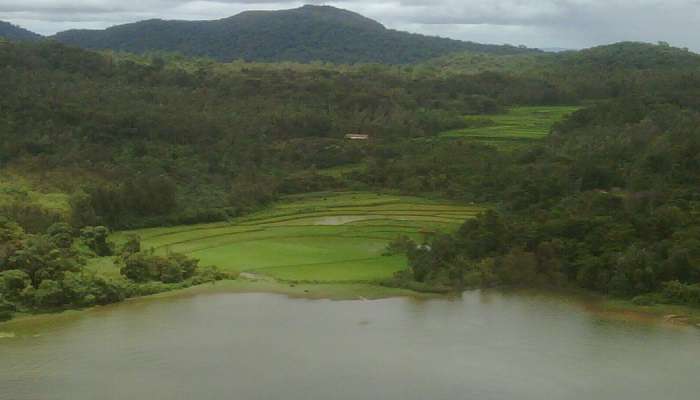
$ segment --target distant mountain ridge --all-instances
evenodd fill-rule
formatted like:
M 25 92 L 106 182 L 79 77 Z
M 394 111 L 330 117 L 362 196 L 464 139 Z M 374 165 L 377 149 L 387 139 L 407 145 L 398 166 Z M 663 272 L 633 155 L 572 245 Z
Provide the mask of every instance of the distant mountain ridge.
M 12 24 L 4 21 L 0 21 L 0 38 L 3 38 L 7 40 L 24 41 L 29 41 L 40 40 L 42 36 L 33 32 Z
M 221 61 L 240 59 L 269 62 L 282 61 L 295 61 L 299 62 L 322 61 L 341 63 L 373 62 L 395 64 L 411 63 L 462 51 L 495 54 L 513 54 L 536 53 L 540 50 L 498 45 L 488 45 L 409 33 L 388 29 L 378 22 L 353 12 L 328 6 L 306 6 L 300 8 L 276 11 L 249 11 L 224 19 L 209 21 L 183 21 L 149 20 L 116 26 L 103 30 L 70 30 L 54 35 L 55 40 L 89 49 L 108 49 L 139 53 L 154 51 L 178 52 L 188 56 L 208 57 Z

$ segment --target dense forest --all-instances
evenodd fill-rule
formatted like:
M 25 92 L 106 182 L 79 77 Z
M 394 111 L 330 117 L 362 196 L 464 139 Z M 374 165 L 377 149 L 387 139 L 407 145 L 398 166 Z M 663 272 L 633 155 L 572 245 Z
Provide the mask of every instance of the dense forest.
M 394 282 L 404 280 L 457 287 L 492 285 L 579 287 L 618 296 L 631 297 L 638 303 L 671 302 L 700 305 L 700 194 L 697 189 L 700 178 L 700 105 L 692 94 L 700 91 L 700 76 L 684 75 L 665 81 L 667 90 L 658 90 L 655 95 L 633 94 L 603 102 L 578 112 L 557 127 L 545 142 L 507 157 L 493 150 L 470 147 L 443 146 L 427 156 L 417 149 L 405 149 L 393 160 L 377 159 L 366 176 L 373 184 L 393 184 L 413 190 L 426 191 L 446 188 L 449 195 L 474 201 L 494 202 L 498 207 L 475 219 L 467 221 L 457 234 L 437 236 L 420 246 L 403 238 L 393 245 L 408 253 L 412 269 Z M 431 171 L 428 177 L 418 175 L 418 171 Z
M 282 69 L 252 64 L 210 73 L 206 66 L 192 70 L 168 67 L 161 57 L 142 62 L 100 55 L 52 43 L 29 45 L 4 43 L 0 48 L 0 61 L 3 66 L 0 86 L 5 93 L 17 93 L 0 99 L 3 142 L 0 146 L 0 163 L 19 165 L 26 171 L 64 171 L 72 177 L 63 183 L 72 194 L 74 226 L 104 224 L 117 228 L 225 218 L 270 199 L 278 192 L 292 193 L 341 183 L 312 178 L 313 168 L 327 168 L 362 161 L 371 145 L 344 141 L 344 134 L 362 132 L 371 135 L 377 143 L 427 136 L 463 125 L 462 115 L 497 111 L 514 102 L 565 102 L 571 100 L 539 78 L 514 78 L 498 75 L 415 78 L 405 70 L 371 64 L 342 72 L 327 69 Z M 53 221 L 49 215 L 46 222 L 31 221 L 26 202 L 11 208 L 27 229 L 44 229 Z M 82 175 L 92 183 L 78 191 Z
M 0 171 L 14 180 L 25 179 L 27 185 L 65 194 L 62 207 L 0 183 L 0 312 L 97 304 L 222 278 L 221 274 L 179 254 L 160 256 L 140 247 L 137 237 L 118 249 L 108 241 L 108 230 L 226 220 L 252 211 L 285 194 L 338 189 L 386 190 L 491 204 L 491 211 L 466 223 L 457 234 L 432 236 L 423 244 L 400 238 L 393 246 L 408 254 L 411 268 L 385 284 L 456 288 L 481 285 L 533 285 L 583 288 L 646 302 L 700 303 L 700 223 L 699 219 L 700 83 L 698 55 L 662 44 L 623 43 L 580 52 L 543 56 L 527 54 L 518 62 L 529 68 L 458 69 L 460 61 L 507 66 L 517 56 L 457 56 L 448 64 L 444 59 L 406 66 L 377 65 L 219 63 L 164 53 L 141 55 L 90 52 L 53 42 L 19 43 L 0 41 L 0 93 L 13 93 L 0 98 Z M 469 125 L 465 115 L 503 114 L 512 106 L 579 104 L 583 109 L 555 126 L 546 140 L 510 149 L 462 139 L 444 139 L 437 134 Z M 85 258 L 110 254 L 122 264 L 122 278 L 107 281 L 80 268 Z M 323 174 L 324 169 L 356 165 L 366 166 L 340 175 Z M 356 142 L 343 139 L 347 133 L 366 133 L 372 140 Z
M 387 29 L 377 22 L 352 12 L 328 6 L 317 6 L 307 5 L 296 9 L 276 11 L 249 11 L 224 19 L 212 21 L 176 21 L 150 20 L 112 27 L 105 30 L 74 30 L 62 32 L 54 36 L 54 40 L 90 49 L 107 49 L 140 53 L 151 51 L 177 52 L 188 56 L 207 57 L 221 61 L 229 61 L 240 59 L 250 61 L 296 61 L 300 62 L 321 61 L 351 64 L 373 62 L 393 64 L 407 64 L 462 51 L 496 54 L 513 54 L 536 53 L 538 51 L 512 46 L 487 45 L 408 33 Z

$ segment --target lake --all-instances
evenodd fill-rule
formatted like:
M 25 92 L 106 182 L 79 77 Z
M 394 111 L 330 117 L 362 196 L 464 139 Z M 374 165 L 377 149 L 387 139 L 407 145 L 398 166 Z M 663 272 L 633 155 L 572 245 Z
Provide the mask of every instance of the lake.
M 581 303 L 535 294 L 472 291 L 455 300 L 398 298 L 373 301 L 340 301 L 293 299 L 281 295 L 220 293 L 140 300 L 83 312 L 0 325 L 4 338 L 0 339 L 0 400 L 99 399 L 283 399 L 287 400 L 342 399 L 452 400 L 457 399 L 586 399 L 692 399 L 700 394 L 700 329 L 653 324 L 642 321 L 612 319 L 584 310 Z

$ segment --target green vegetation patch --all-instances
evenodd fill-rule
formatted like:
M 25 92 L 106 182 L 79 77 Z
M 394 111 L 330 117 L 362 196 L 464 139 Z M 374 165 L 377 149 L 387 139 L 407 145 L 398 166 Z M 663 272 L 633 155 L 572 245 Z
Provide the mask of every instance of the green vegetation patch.
M 504 144 L 508 145 L 514 142 L 526 142 L 541 139 L 548 135 L 554 124 L 562 120 L 568 115 L 578 110 L 578 106 L 550 106 L 544 107 L 539 106 L 535 107 L 517 107 L 510 109 L 508 113 L 496 115 L 477 115 L 465 117 L 469 127 L 462 129 L 445 132 L 441 137 L 454 138 L 467 138 L 477 140 L 485 143 L 499 145 Z
M 197 258 L 204 265 L 215 265 L 226 272 L 247 273 L 295 282 L 374 282 L 391 277 L 396 272 L 406 268 L 405 258 L 401 256 L 383 256 L 386 245 L 400 235 L 407 235 L 418 241 L 424 240 L 432 233 L 453 231 L 466 219 L 476 216 L 483 208 L 419 198 L 359 192 L 317 193 L 288 197 L 267 210 L 227 223 L 147 229 L 115 234 L 115 240 L 119 241 L 131 234 L 140 235 L 145 248 L 153 247 L 157 253 L 177 252 Z M 115 267 L 105 260 L 91 262 L 90 269 L 113 275 Z
M 0 206 L 8 206 L 14 204 L 33 204 L 41 208 L 67 214 L 70 210 L 69 201 L 69 195 L 58 190 L 44 189 L 39 188 L 27 179 L 16 174 L 4 170 L 0 175 Z

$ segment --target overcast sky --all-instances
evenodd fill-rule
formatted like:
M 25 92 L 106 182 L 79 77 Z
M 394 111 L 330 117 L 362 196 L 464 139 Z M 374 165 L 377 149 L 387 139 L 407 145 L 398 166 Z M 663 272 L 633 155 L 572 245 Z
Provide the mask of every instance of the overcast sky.
M 0 20 L 8 21 L 42 34 L 50 34 L 70 28 L 103 28 L 118 24 L 152 18 L 197 20 L 223 18 L 249 9 L 281 9 L 298 7 L 303 4 L 325 4 L 352 10 L 379 21 L 388 27 L 408 31 L 487 43 L 524 44 L 531 47 L 550 47 L 579 48 L 625 40 L 647 41 L 651 42 L 666 41 L 674 45 L 700 51 L 700 0 L 403 0 L 345 0 L 324 2 L 311 0 L 304 2 L 280 0 L 0 0 Z

